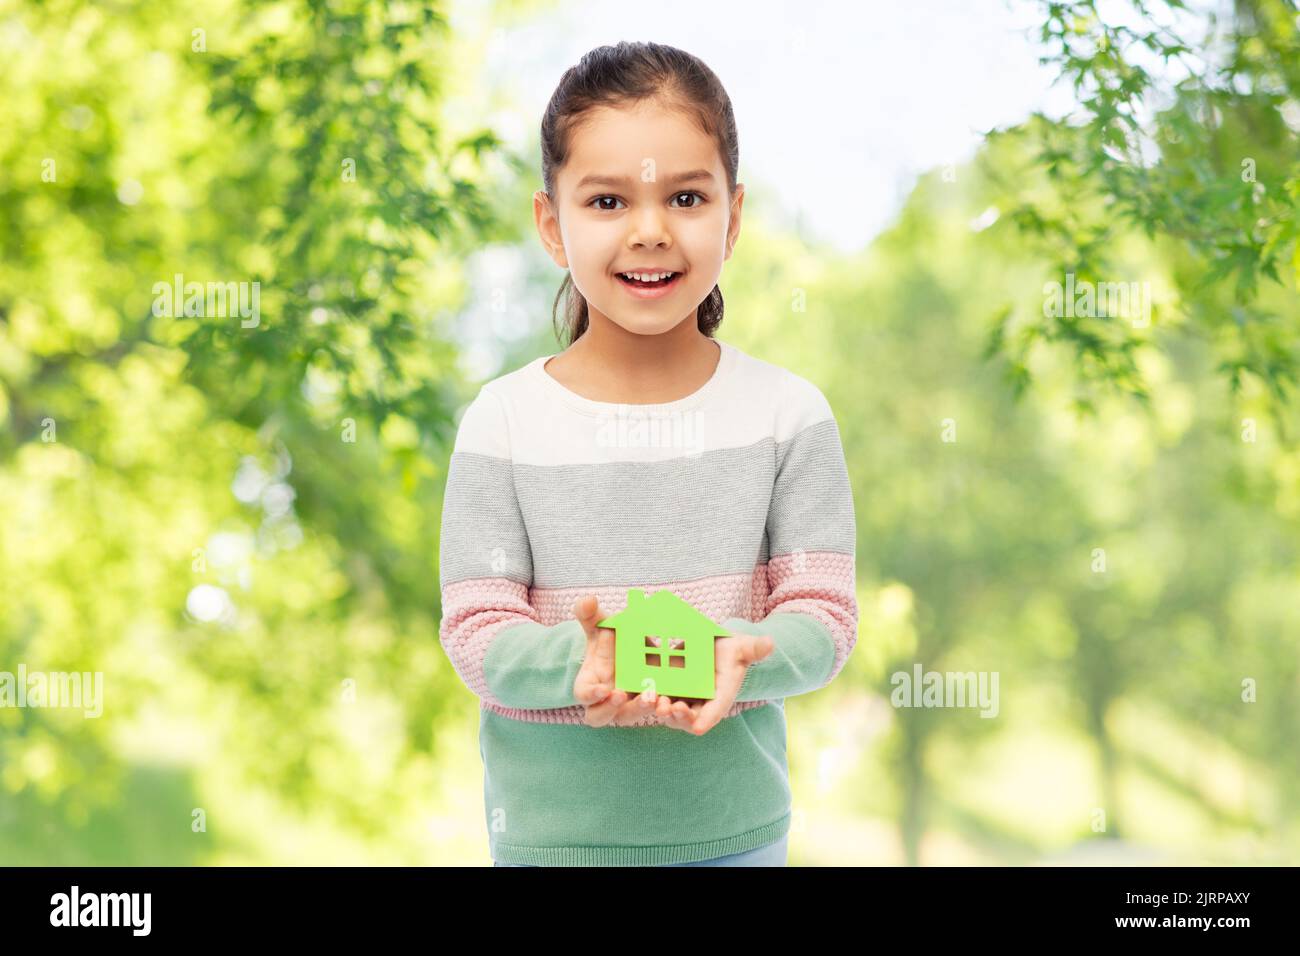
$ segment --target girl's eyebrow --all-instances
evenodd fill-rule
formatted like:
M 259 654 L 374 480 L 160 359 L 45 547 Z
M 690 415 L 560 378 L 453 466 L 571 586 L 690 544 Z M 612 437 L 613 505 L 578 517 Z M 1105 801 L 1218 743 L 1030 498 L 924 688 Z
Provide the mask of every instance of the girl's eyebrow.
M 618 177 L 596 174 L 589 174 L 580 180 L 574 189 L 581 189 L 586 186 L 591 185 L 621 186 L 630 185 L 634 180 L 630 177 Z M 665 182 L 669 184 L 678 184 L 688 182 L 706 182 L 711 185 L 714 181 L 712 173 L 704 169 L 697 169 L 667 177 Z

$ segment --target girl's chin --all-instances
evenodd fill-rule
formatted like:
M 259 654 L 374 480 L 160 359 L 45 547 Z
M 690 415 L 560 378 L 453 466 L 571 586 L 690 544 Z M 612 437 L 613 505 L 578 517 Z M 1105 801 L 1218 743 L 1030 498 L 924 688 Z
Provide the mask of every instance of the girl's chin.
M 652 317 L 642 314 L 637 314 L 637 310 L 632 310 L 615 308 L 604 312 L 610 321 L 625 331 L 634 334 L 648 336 L 664 334 L 677 327 L 683 318 L 667 319 L 661 316 Z

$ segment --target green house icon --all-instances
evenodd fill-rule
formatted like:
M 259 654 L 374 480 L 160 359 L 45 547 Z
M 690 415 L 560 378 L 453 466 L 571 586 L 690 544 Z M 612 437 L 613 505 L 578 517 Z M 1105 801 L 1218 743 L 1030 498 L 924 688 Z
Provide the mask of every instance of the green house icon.
M 629 589 L 625 609 L 598 622 L 598 626 L 615 629 L 615 687 L 633 694 L 643 692 L 649 685 L 660 695 L 709 699 L 715 696 L 714 638 L 729 635 L 727 631 L 669 590 L 660 590 L 647 597 L 642 589 Z

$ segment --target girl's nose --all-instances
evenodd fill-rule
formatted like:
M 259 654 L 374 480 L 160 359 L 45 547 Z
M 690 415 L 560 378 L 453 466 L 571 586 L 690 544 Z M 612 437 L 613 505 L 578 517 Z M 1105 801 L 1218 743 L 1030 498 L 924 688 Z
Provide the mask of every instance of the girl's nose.
M 629 239 L 629 245 L 657 245 L 669 240 L 663 217 L 660 211 L 651 206 L 646 206 L 632 218 L 633 227 Z

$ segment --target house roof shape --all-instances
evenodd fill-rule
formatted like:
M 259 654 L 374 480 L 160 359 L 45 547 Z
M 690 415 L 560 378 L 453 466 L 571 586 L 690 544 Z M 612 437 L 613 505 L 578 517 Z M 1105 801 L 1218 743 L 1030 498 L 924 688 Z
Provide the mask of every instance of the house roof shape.
M 672 630 L 672 636 L 729 636 L 729 632 L 668 589 L 657 591 L 647 597 L 643 589 L 629 589 L 627 605 L 625 609 L 598 622 L 597 626 L 610 628 L 633 627 L 644 624 L 658 630 L 668 628 Z

